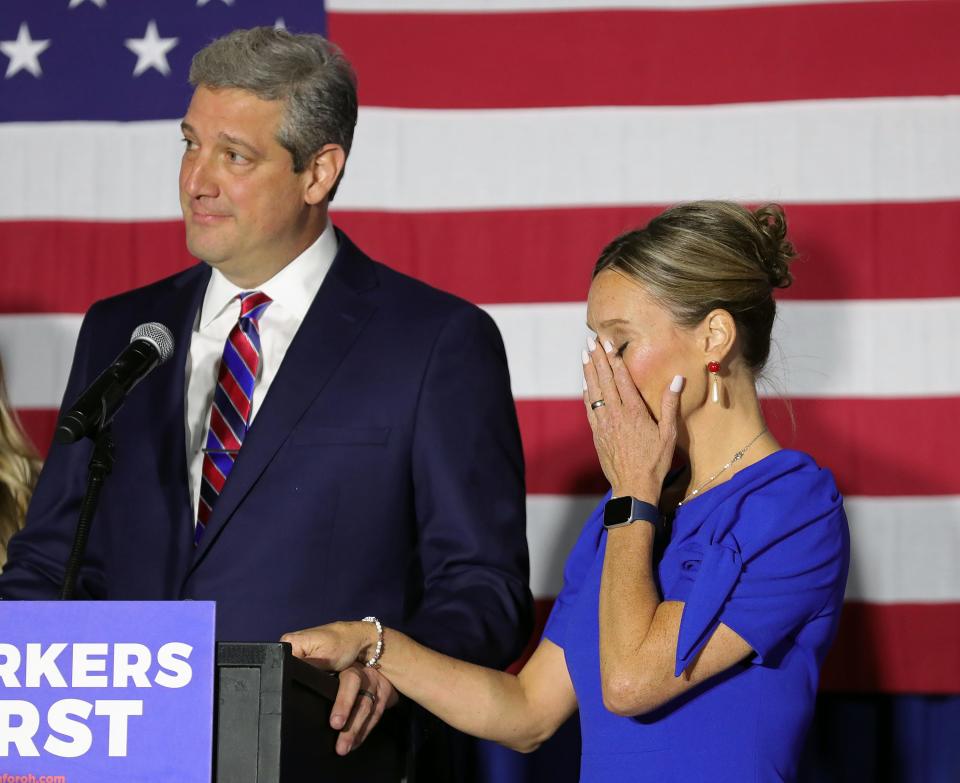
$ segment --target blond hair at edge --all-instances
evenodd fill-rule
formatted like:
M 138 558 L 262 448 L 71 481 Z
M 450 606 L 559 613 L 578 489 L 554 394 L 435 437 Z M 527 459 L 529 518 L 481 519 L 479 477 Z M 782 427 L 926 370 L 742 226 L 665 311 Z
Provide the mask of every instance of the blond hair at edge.
M 41 462 L 32 446 L 23 433 L 18 421 L 8 402 L 3 376 L 3 368 L 0 362 L 0 570 L 6 561 L 6 548 L 10 538 L 21 527 L 40 470 Z
M 594 276 L 607 269 L 616 270 L 639 283 L 670 312 L 678 326 L 691 327 L 699 323 L 714 309 L 723 309 L 730 313 L 736 323 L 744 361 L 757 376 L 762 371 L 770 351 L 771 333 L 776 311 L 773 288 L 786 288 L 793 281 L 788 266 L 797 253 L 786 237 L 787 225 L 783 209 L 777 204 L 767 204 L 753 211 L 733 202 L 717 201 L 697 201 L 674 206 L 652 219 L 646 227 L 622 234 L 604 248 L 594 269 Z

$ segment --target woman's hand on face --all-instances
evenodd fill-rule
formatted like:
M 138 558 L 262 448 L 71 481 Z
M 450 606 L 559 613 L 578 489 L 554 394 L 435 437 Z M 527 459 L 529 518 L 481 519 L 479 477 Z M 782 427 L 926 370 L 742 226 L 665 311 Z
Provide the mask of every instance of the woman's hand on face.
M 601 467 L 616 497 L 628 495 L 656 504 L 662 484 L 671 465 L 677 437 L 679 402 L 684 380 L 679 374 L 662 394 L 659 423 L 653 419 L 622 358 L 615 354 L 609 341 L 601 346 L 591 339 L 588 343 L 589 351 L 583 351 L 585 388 L 584 401 Z M 604 405 L 593 407 L 597 400 L 602 400 Z

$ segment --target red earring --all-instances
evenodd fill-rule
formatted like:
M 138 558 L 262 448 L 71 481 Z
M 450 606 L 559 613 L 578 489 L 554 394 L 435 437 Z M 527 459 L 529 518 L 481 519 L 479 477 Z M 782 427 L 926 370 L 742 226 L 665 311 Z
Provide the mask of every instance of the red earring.
M 712 377 L 712 387 L 711 398 L 713 403 L 718 404 L 720 403 L 720 379 L 719 374 L 721 367 L 719 362 L 713 361 L 708 363 L 707 368 Z

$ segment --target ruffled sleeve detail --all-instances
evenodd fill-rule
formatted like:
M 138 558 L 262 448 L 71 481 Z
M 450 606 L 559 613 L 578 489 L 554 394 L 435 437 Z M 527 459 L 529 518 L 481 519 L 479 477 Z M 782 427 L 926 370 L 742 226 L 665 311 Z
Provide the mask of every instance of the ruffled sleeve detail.
M 732 593 L 742 571 L 742 558 L 735 540 L 705 546 L 699 563 L 693 558 L 684 562 L 680 578 L 670 596 L 670 600 L 684 600 L 685 604 L 680 624 L 675 665 L 675 676 L 679 676 L 694 659 L 706 643 L 719 623 L 722 610 Z
M 722 622 L 739 636 L 755 651 L 750 663 L 774 665 L 807 623 L 820 615 L 840 612 L 849 561 L 849 537 L 841 498 L 828 471 L 802 467 L 778 476 L 752 491 L 730 492 L 724 501 L 712 508 L 697 530 L 676 541 L 665 578 L 664 599 L 684 602 L 679 630 L 675 663 L 675 677 L 688 668 Z

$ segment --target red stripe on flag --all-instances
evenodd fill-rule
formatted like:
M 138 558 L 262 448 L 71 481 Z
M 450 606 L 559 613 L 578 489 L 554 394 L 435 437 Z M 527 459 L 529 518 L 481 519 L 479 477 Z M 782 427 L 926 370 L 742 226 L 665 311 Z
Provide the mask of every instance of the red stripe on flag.
M 426 213 L 336 212 L 333 219 L 371 256 L 431 284 L 479 303 L 584 301 L 593 265 L 602 247 L 618 233 L 644 224 L 661 210 L 659 206 L 614 207 Z M 948 273 L 948 249 L 960 244 L 960 201 L 926 203 L 786 205 L 790 234 L 802 257 L 795 266 L 796 284 L 779 295 L 792 299 L 874 299 L 960 296 L 960 275 Z M 84 312 L 93 301 L 159 279 L 194 263 L 185 250 L 181 222 L 133 224 L 28 221 L 0 222 L 0 258 L 8 260 L 0 300 L 1 312 Z M 15 262 L 20 258 L 31 258 L 30 264 Z M 115 245 L 129 249 L 118 253 Z
M 138 287 L 167 276 L 196 263 L 187 253 L 182 221 L 139 222 L 129 223 L 59 221 L 0 221 L 0 261 L 4 269 L 4 283 L 0 292 L 0 312 L 15 313 L 38 312 L 84 312 L 94 301 Z
M 954 468 L 954 430 L 948 425 L 960 418 L 960 398 L 924 398 L 920 399 L 801 399 L 790 402 L 797 425 L 795 431 L 786 405 L 777 399 L 763 402 L 770 426 L 782 445 L 810 452 L 821 464 L 832 469 L 843 493 L 854 496 L 960 495 L 960 476 Z M 526 463 L 527 490 L 532 494 L 603 494 L 608 488 L 600 471 L 580 400 L 517 400 L 517 406 Z M 30 438 L 45 456 L 55 429 L 57 410 L 22 409 L 17 412 Z M 903 443 L 923 444 L 915 449 L 903 449 Z
M 821 679 L 821 689 L 829 691 L 960 694 L 960 603 L 930 604 L 902 604 L 880 605 L 853 602 L 845 604 L 838 636 L 826 660 Z
M 467 13 L 331 13 L 328 18 L 330 36 L 342 47 L 358 71 L 361 105 L 421 108 L 517 108 L 559 106 L 685 105 L 837 98 L 952 94 L 960 92 L 960 59 L 956 54 L 956 30 L 960 28 L 960 4 L 951 0 L 892 3 L 807 4 L 713 10 L 587 10 L 551 12 Z
M 602 248 L 618 234 L 644 225 L 662 210 L 664 206 L 621 206 L 617 207 L 519 210 L 447 213 L 334 213 L 334 220 L 371 256 L 436 286 L 478 303 L 584 301 L 595 262 Z M 944 297 L 960 295 L 960 275 L 944 272 L 948 250 L 960 243 L 960 201 L 921 203 L 785 205 L 790 237 L 801 256 L 793 268 L 797 282 L 790 288 L 777 293 L 781 298 L 828 300 Z
M 854 496 L 960 495 L 960 476 L 954 468 L 955 437 L 949 423 L 960 419 L 960 398 L 923 398 L 919 399 L 801 399 L 790 402 L 796 424 L 795 432 L 787 406 L 780 400 L 763 401 L 769 424 L 782 446 L 804 450 L 833 471 L 843 493 Z M 600 471 L 580 400 L 520 400 L 516 401 L 526 463 L 527 491 L 532 494 L 601 494 L 609 489 Z M 18 411 L 26 432 L 45 456 L 56 426 L 56 410 L 22 409 Z M 923 444 L 916 449 L 903 449 L 903 443 Z
M 825 662 L 821 678 L 821 690 L 830 691 L 912 693 L 960 693 L 960 603 L 887 605 L 847 603 L 844 607 L 838 636 Z M 536 600 L 534 630 L 523 656 L 509 670 L 516 673 L 536 648 L 553 604 L 553 598 L 540 598 Z
M 53 409 L 30 409 L 20 408 L 16 412 L 24 431 L 40 455 L 45 458 L 52 443 L 58 417 L 58 411 Z
M 960 476 L 955 468 L 955 428 L 950 424 L 960 419 L 960 398 L 926 398 L 918 399 L 802 399 L 791 401 L 796 430 L 788 407 L 780 400 L 764 400 L 764 407 L 770 427 L 782 446 L 806 451 L 835 473 L 840 490 L 846 495 L 897 496 L 960 494 Z M 517 406 L 526 462 L 527 490 L 533 494 L 601 494 L 609 488 L 599 468 L 581 400 L 517 400 Z M 917 448 L 903 448 L 906 443 L 917 444 Z

